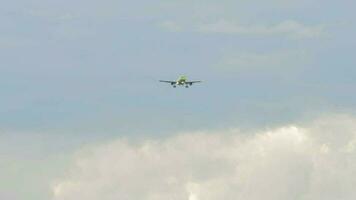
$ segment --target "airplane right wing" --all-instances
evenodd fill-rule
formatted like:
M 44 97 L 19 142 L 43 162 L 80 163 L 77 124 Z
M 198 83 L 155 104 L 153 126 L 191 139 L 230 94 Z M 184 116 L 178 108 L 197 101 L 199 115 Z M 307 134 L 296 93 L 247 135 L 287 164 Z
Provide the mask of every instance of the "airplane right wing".
M 203 81 L 187 81 L 189 82 L 185 82 L 190 85 L 191 85 L 195 83 L 199 83 Z

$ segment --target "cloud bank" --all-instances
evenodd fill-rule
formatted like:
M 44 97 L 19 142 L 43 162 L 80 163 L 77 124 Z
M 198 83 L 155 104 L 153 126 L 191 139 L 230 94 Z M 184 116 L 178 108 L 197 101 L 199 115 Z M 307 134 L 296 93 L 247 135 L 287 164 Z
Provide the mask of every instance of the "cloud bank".
M 247 200 L 273 200 L 277 199 L 294 200 L 322 200 L 335 199 L 350 200 L 356 198 L 356 192 L 354 188 L 356 181 L 356 119 L 348 117 L 335 117 L 322 119 L 305 126 L 288 126 L 271 130 L 249 133 L 244 133 L 237 131 L 221 131 L 213 133 L 202 132 L 182 134 L 169 138 L 148 140 L 137 142 L 122 139 L 106 144 L 84 150 L 77 155 L 76 161 L 67 176 L 58 181 L 53 187 L 54 200 L 75 200 L 79 199 L 96 200 L 217 200 L 223 199 L 228 200 L 242 199 Z

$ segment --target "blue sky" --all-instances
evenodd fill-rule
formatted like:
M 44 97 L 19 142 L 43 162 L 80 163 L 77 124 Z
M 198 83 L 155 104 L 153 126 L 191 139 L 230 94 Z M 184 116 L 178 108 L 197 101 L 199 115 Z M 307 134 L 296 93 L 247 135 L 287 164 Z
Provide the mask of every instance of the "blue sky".
M 322 115 L 341 113 L 355 115 L 356 61 L 354 57 L 356 27 L 353 1 L 309 0 L 294 1 L 270 0 L 262 2 L 256 0 L 248 1 L 201 1 L 146 1 L 60 1 L 18 0 L 4 3 L 0 10 L 0 92 L 0 145 L 3 159 L 0 164 L 6 169 L 0 176 L 2 180 L 14 179 L 10 185 L 0 196 L 16 199 L 23 199 L 31 192 L 30 199 L 48 199 L 50 195 L 45 186 L 52 177 L 60 176 L 69 159 L 67 155 L 85 145 L 120 137 L 163 138 L 183 131 L 218 130 L 230 128 L 257 129 L 307 121 Z M 188 89 L 173 89 L 167 85 L 157 83 L 158 79 L 175 79 L 183 73 L 192 79 L 202 79 L 204 83 Z M 37 165 L 42 165 L 47 174 L 39 178 L 35 173 Z M 33 166 L 28 169 L 20 169 L 22 165 Z M 34 183 L 31 189 L 26 188 L 29 183 Z M 21 177 L 26 177 L 26 181 L 21 183 Z M 20 193 L 16 193 L 14 188 L 20 188 Z M 1 186 L 7 183 L 0 181 Z
M 113 129 L 120 128 L 114 118 L 120 121 L 124 118 L 126 124 L 136 125 L 137 117 L 144 120 L 153 116 L 160 118 L 173 113 L 180 115 L 191 111 L 196 121 L 202 116 L 200 112 L 194 112 L 202 105 L 212 121 L 243 120 L 244 116 L 239 116 L 240 109 L 247 108 L 258 115 L 260 108 L 256 104 L 264 104 L 268 112 L 276 112 L 275 103 L 282 107 L 290 107 L 292 114 L 284 113 L 290 119 L 309 111 L 331 108 L 335 105 L 353 107 L 352 100 L 347 100 L 342 96 L 353 96 L 349 92 L 353 84 L 353 62 L 352 54 L 354 29 L 347 10 L 348 5 L 341 6 L 326 2 L 317 14 L 313 9 L 319 2 L 283 3 L 275 1 L 254 8 L 248 3 L 235 3 L 231 1 L 217 4 L 213 2 L 202 5 L 199 1 L 190 5 L 186 3 L 171 3 L 155 2 L 131 5 L 125 2 L 115 3 L 109 1 L 102 5 L 92 2 L 85 6 L 81 3 L 55 2 L 48 3 L 36 2 L 8 9 L 3 19 L 2 54 L 2 81 L 3 96 L 1 109 L 4 114 L 1 121 L 4 129 L 28 131 L 40 128 L 50 130 L 70 128 L 88 130 L 88 124 L 93 125 L 92 129 L 103 123 Z M 196 90 L 172 92 L 155 83 L 158 78 L 175 79 L 178 74 L 186 74 L 192 78 L 204 79 L 207 83 Z M 226 26 L 240 26 L 250 30 L 246 32 L 229 32 L 229 27 L 214 27 L 221 32 L 199 31 L 199 27 L 217 24 L 224 21 Z M 316 36 L 297 38 L 299 29 L 309 29 L 316 32 L 319 26 L 321 30 Z M 277 25 L 290 22 L 301 24 L 300 27 L 277 31 Z M 180 96 L 188 101 L 179 99 L 183 108 L 173 102 Z M 224 111 L 225 118 L 216 114 L 216 109 Z M 255 116 L 251 116 L 245 122 L 254 124 Z M 279 121 L 281 113 L 271 113 Z M 172 30 L 171 26 L 179 27 L 180 31 Z M 236 11 L 230 10 L 229 5 L 235 6 Z M 120 12 L 121 6 L 125 6 L 125 12 Z M 265 28 L 271 31 L 259 30 Z M 138 117 L 136 109 L 140 110 Z M 176 124 L 173 119 L 171 125 Z

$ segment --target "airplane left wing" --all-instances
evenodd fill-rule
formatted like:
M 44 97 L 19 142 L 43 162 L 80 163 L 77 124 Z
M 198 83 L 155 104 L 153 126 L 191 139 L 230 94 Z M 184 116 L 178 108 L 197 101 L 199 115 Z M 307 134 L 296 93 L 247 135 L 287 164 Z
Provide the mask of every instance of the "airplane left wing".
M 176 83 L 176 81 L 169 81 L 161 80 L 158 82 L 163 82 L 172 84 L 172 85 Z

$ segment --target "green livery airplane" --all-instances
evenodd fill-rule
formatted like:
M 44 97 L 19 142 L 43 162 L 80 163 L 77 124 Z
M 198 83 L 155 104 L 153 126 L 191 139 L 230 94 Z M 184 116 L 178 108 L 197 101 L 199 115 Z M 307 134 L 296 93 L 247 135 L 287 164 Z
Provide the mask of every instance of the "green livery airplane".
M 160 82 L 170 83 L 175 89 L 178 86 L 185 86 L 187 89 L 190 85 L 191 86 L 195 83 L 199 83 L 202 81 L 188 81 L 187 77 L 185 76 L 181 76 L 176 80 L 178 81 L 172 81 L 160 80 Z

